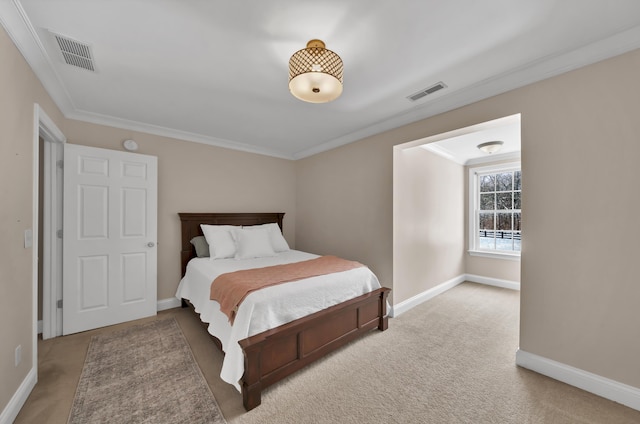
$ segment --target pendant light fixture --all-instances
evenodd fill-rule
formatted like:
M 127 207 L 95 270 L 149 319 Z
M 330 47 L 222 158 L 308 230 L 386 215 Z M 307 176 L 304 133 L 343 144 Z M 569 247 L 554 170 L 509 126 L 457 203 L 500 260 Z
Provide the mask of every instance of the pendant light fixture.
M 334 100 L 341 95 L 343 88 L 343 63 L 340 57 L 332 51 L 325 48 L 325 42 L 314 38 L 307 43 L 307 47 L 294 53 L 289 60 L 289 89 L 294 96 L 303 101 L 314 103 L 326 103 Z

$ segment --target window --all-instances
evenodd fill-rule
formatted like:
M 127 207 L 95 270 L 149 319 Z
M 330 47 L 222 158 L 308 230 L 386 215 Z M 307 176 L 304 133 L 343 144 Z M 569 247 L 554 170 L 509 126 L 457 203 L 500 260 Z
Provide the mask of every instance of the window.
M 470 200 L 469 221 L 470 225 L 469 248 L 470 254 L 474 255 L 506 257 L 518 257 L 521 249 L 521 175 L 520 162 L 470 169 L 470 179 L 469 186 Z

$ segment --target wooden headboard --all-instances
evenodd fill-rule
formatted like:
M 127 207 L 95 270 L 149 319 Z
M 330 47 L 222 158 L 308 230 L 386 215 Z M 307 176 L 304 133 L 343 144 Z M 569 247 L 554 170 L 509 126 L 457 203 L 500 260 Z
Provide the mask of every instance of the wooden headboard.
M 200 224 L 224 225 L 243 225 L 248 226 L 269 223 L 277 223 L 282 231 L 284 213 L 179 213 L 181 224 L 181 264 L 182 276 L 185 275 L 187 263 L 196 256 L 195 249 L 190 242 L 191 239 L 199 235 L 203 235 Z

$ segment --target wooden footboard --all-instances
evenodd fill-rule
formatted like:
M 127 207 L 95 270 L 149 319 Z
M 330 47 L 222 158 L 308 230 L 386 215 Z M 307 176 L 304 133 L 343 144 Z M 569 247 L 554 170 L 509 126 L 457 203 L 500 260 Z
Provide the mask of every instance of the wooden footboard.
M 245 372 L 241 383 L 244 407 L 248 411 L 261 404 L 261 390 L 290 375 L 305 366 L 321 358 L 369 331 L 376 328 L 383 332 L 389 326 L 386 307 L 389 289 L 385 287 L 275 328 L 239 341 L 245 360 Z
M 250 410 L 260 405 L 262 390 L 353 340 L 376 328 L 382 331 L 387 330 L 388 324 L 386 304 L 390 289 L 382 288 L 248 338 L 239 342 L 244 354 L 245 370 L 241 385 L 245 409 Z M 201 224 L 226 225 L 256 225 L 275 222 L 282 228 L 284 213 L 180 213 L 182 233 L 181 255 L 182 275 L 185 275 L 187 264 L 197 254 L 190 242 L 193 237 L 202 236 Z M 220 349 L 221 343 L 217 338 L 213 337 Z M 183 299 L 183 307 L 188 304 Z

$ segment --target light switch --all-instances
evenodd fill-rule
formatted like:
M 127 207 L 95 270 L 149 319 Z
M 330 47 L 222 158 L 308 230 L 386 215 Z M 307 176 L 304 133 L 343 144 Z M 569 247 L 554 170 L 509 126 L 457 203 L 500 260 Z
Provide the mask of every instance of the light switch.
M 26 229 L 24 232 L 24 247 L 27 248 L 31 248 L 33 245 L 33 234 L 32 229 Z

